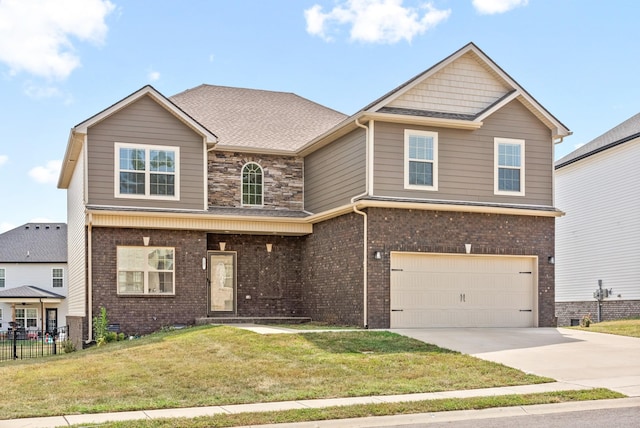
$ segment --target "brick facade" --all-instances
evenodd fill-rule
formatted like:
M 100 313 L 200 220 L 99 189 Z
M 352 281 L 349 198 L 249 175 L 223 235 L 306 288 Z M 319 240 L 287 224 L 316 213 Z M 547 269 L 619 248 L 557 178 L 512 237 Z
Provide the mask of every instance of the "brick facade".
M 589 315 L 593 322 L 598 322 L 598 302 L 594 300 L 592 301 L 562 302 L 556 302 L 556 313 L 558 321 L 558 326 L 569 326 L 578 322 L 586 315 Z M 606 321 L 623 319 L 628 318 L 640 317 L 640 301 L 636 300 L 603 300 L 600 315 L 600 321 Z
M 302 295 L 302 311 L 304 315 L 318 321 L 341 325 L 363 326 L 363 221 L 360 215 L 353 213 L 328 220 L 314 225 L 314 233 L 306 237 L 302 255 L 302 275 L 304 285 Z
M 209 234 L 207 248 L 211 250 L 219 250 L 219 242 L 226 242 L 225 251 L 237 252 L 237 317 L 283 317 L 300 316 L 300 304 L 302 283 L 301 276 L 301 256 L 304 237 L 263 236 L 216 234 Z M 266 247 L 267 242 L 272 244 L 272 251 L 268 253 Z M 221 312 L 220 316 L 230 316 Z
M 101 306 L 105 307 L 110 323 L 120 323 L 120 330 L 129 335 L 146 334 L 174 324 L 193 324 L 195 317 L 203 317 L 207 315 L 206 294 L 206 270 L 202 270 L 202 258 L 206 256 L 207 237 L 205 232 L 188 231 L 128 229 L 92 228 L 93 246 L 92 268 L 93 276 L 92 308 L 94 316 L 99 313 Z M 175 247 L 175 296 L 126 296 L 117 294 L 117 246 L 143 246 L 143 236 L 151 237 L 149 247 Z
M 259 164 L 263 169 L 264 204 L 263 209 L 272 209 L 303 210 L 303 158 L 292 156 L 262 155 L 243 153 L 213 151 L 208 154 L 208 183 L 209 195 L 208 200 L 209 206 L 230 207 L 241 207 L 241 175 L 243 166 L 247 163 L 252 162 Z
M 93 313 L 98 314 L 100 306 L 106 307 L 110 321 L 118 323 L 126 334 L 145 334 L 172 324 L 193 324 L 196 318 L 209 316 L 268 317 L 309 317 L 313 320 L 336 324 L 388 328 L 390 323 L 390 251 L 403 251 L 433 253 L 465 253 L 465 243 L 472 243 L 472 253 L 495 255 L 533 255 L 538 257 L 538 325 L 543 327 L 556 326 L 554 299 L 554 266 L 547 261 L 554 251 L 554 218 L 543 217 L 371 208 L 366 210 L 368 217 L 368 261 L 367 318 L 365 322 L 363 279 L 363 216 L 350 213 L 315 224 L 313 233 L 302 237 L 228 234 L 183 231 L 93 228 Z M 150 237 L 150 246 L 176 247 L 175 296 L 117 296 L 116 246 L 140 246 L 144 235 Z M 210 251 L 218 251 L 220 242 L 226 242 L 225 250 L 237 253 L 237 313 L 210 314 L 208 308 L 207 271 L 202 269 L 202 259 Z M 383 252 L 382 260 L 373 259 L 374 250 Z M 266 243 L 272 244 L 272 252 L 267 252 Z
M 541 327 L 556 326 L 554 303 L 555 296 L 554 275 L 554 266 L 548 262 L 548 257 L 554 255 L 554 218 L 473 213 L 388 209 L 367 209 L 369 222 L 369 255 L 378 250 L 383 252 L 383 260 L 374 260 L 371 256 L 368 263 L 369 293 L 369 326 L 373 328 L 389 328 L 390 318 L 390 251 L 400 251 L 446 253 L 465 253 L 465 243 L 472 243 L 472 253 L 503 255 L 538 255 L 538 322 Z

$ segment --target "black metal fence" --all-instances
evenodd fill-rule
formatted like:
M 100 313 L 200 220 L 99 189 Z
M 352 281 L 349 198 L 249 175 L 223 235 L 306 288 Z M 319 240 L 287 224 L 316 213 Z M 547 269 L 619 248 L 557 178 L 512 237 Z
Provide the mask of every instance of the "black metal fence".
M 58 354 L 64 352 L 64 343 L 68 338 L 67 326 L 57 328 L 54 332 L 46 332 L 31 330 L 26 330 L 23 328 L 17 328 L 4 331 L 0 331 L 0 362 L 9 360 L 35 358 Z

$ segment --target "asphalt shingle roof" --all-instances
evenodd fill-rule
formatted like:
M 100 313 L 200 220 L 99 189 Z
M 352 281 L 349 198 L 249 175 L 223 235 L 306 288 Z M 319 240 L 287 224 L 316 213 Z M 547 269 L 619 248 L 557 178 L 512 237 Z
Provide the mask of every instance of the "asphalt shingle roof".
M 0 263 L 67 263 L 67 225 L 63 223 L 28 223 L 16 228 L 0 234 Z
M 170 97 L 171 101 L 218 137 L 220 146 L 233 146 L 269 150 L 295 151 L 316 137 L 345 119 L 346 115 L 291 93 L 219 86 L 203 84 Z
M 591 155 L 615 146 L 629 140 L 640 136 L 640 112 L 584 145 L 560 159 L 555 164 L 557 168 L 567 165 Z

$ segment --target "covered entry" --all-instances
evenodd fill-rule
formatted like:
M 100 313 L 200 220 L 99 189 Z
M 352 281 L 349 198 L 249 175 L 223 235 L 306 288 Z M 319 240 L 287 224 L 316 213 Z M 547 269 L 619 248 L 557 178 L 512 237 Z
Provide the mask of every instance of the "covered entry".
M 390 328 L 463 327 L 537 327 L 537 258 L 533 256 L 498 256 L 391 252 L 390 315 Z

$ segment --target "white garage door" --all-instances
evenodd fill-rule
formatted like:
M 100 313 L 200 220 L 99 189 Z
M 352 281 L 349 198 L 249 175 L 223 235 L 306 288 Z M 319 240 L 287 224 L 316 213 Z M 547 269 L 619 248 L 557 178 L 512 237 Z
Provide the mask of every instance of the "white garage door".
M 459 255 L 436 255 L 420 253 L 395 253 L 391 253 L 391 328 L 450 327 L 535 327 L 537 278 L 536 257 L 527 257 Z

